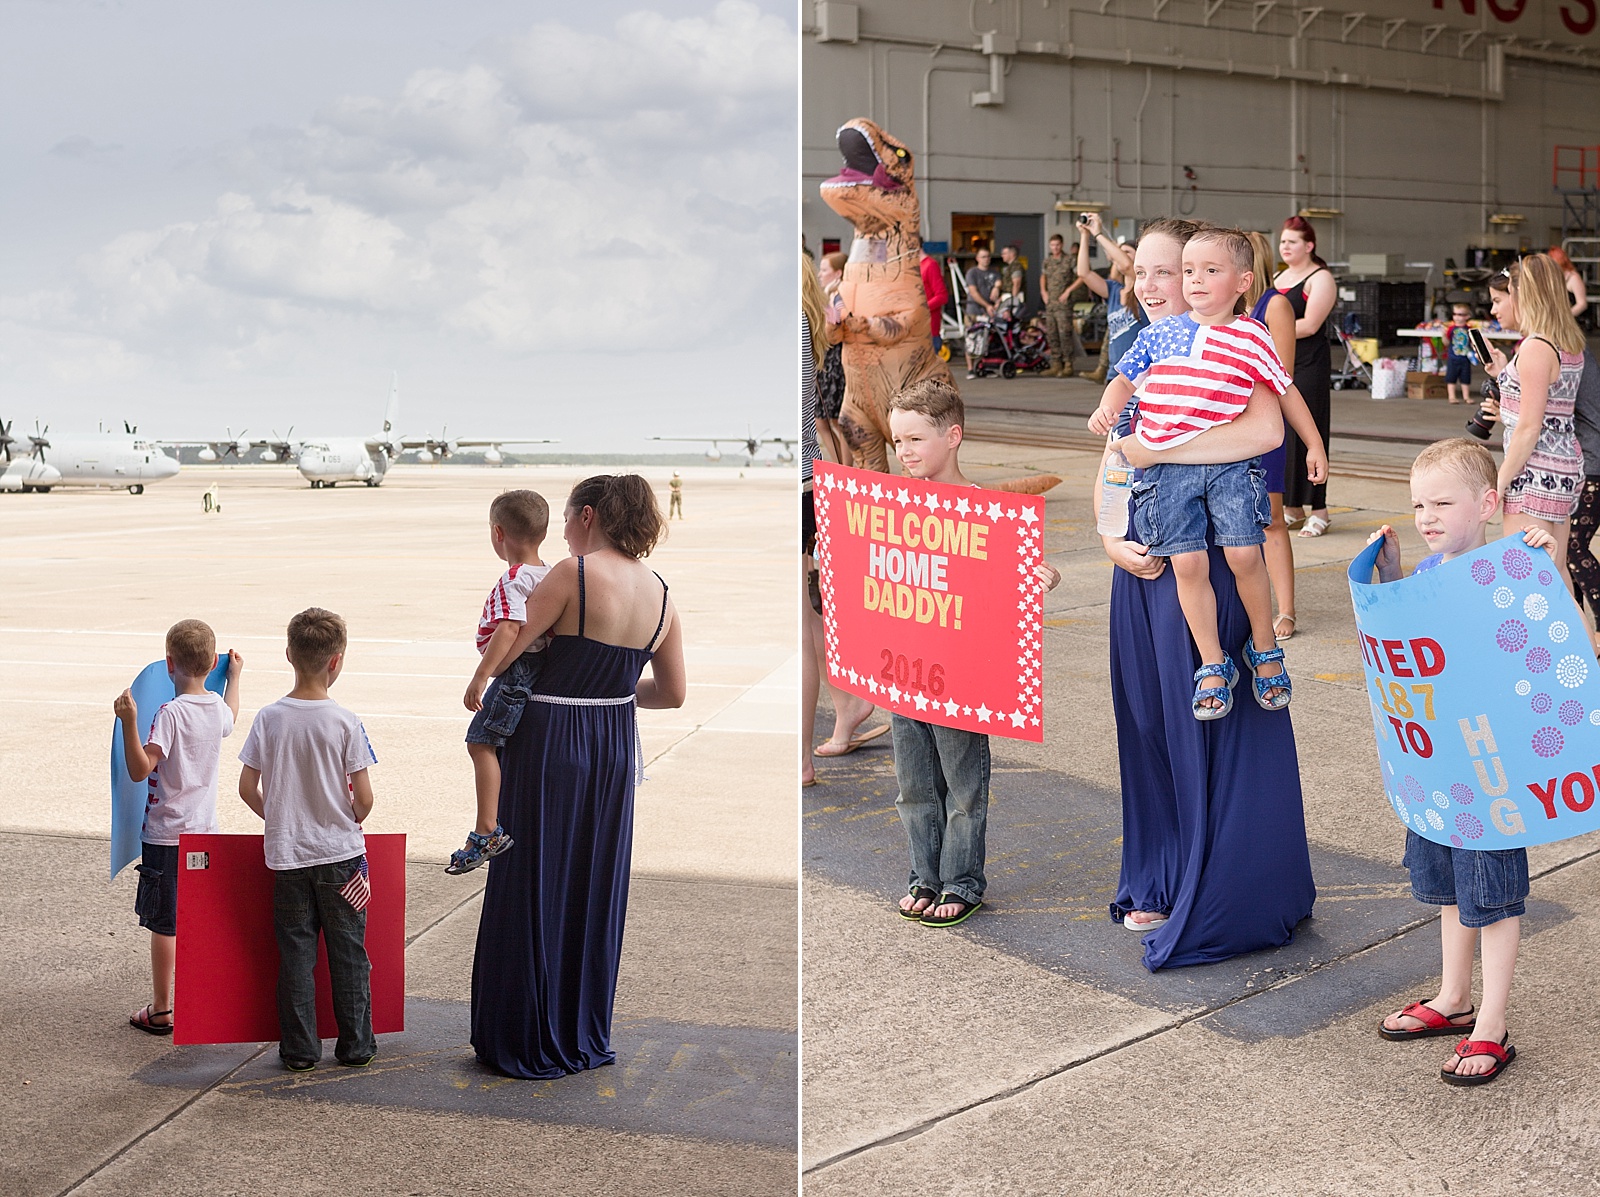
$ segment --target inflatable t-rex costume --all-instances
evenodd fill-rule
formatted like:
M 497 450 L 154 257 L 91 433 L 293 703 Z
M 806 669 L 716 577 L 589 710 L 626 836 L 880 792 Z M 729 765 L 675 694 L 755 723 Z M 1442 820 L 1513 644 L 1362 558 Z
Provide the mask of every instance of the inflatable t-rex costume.
M 909 150 L 869 120 L 857 117 L 838 129 L 837 142 L 845 164 L 839 174 L 820 185 L 823 200 L 852 224 L 856 233 L 841 282 L 843 363 L 846 387 L 840 420 L 857 467 L 888 473 L 887 446 L 892 439 L 888 422 L 889 404 L 894 395 L 924 378 L 939 378 L 955 386 L 946 365 L 932 350 L 929 311 L 920 275 L 920 210 L 914 182 L 914 161 Z M 1060 483 L 1058 476 L 1040 475 L 998 484 L 999 489 L 1037 495 Z

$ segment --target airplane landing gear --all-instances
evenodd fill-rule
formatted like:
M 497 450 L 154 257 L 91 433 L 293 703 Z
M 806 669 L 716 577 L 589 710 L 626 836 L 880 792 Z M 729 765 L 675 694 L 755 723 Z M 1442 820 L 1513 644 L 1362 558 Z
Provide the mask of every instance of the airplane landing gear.
M 140 495 L 144 492 L 144 488 L 142 484 L 134 484 L 127 488 L 130 494 L 135 495 Z
M 369 478 L 364 480 L 367 487 L 376 487 L 380 484 L 380 480 L 375 478 Z

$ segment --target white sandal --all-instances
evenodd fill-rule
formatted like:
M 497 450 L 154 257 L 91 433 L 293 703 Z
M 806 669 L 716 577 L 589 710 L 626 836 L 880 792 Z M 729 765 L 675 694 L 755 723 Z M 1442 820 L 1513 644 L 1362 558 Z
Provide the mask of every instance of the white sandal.
M 1321 537 L 1330 526 L 1330 521 L 1315 515 L 1310 515 L 1298 532 L 1299 537 Z

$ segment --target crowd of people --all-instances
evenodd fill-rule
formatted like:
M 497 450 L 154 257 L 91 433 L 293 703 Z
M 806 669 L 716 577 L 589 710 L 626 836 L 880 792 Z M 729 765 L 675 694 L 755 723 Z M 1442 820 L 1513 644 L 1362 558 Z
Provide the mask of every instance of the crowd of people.
M 484 603 L 476 635 L 481 662 L 462 699 L 472 718 L 466 737 L 476 783 L 476 825 L 445 871 L 460 875 L 491 861 L 472 968 L 470 1040 L 481 1064 L 506 1077 L 553 1078 L 613 1062 L 610 1034 L 628 892 L 635 784 L 643 778 L 635 709 L 681 707 L 686 693 L 681 626 L 664 581 L 643 563 L 666 529 L 651 486 L 639 475 L 600 475 L 579 482 L 565 501 L 563 533 L 570 555 L 550 566 L 541 559 L 550 510 L 537 492 L 516 489 L 497 496 L 489 510 L 490 545 L 507 566 Z M 264 822 L 265 864 L 274 874 L 273 919 L 279 954 L 279 1058 L 289 1072 L 311 1071 L 322 1059 L 313 977 L 319 935 L 326 946 L 340 1065 L 364 1068 L 377 1054 L 365 936 L 371 886 L 362 825 L 375 803 L 369 769 L 378 759 L 360 719 L 331 698 L 350 645 L 345 622 L 334 612 L 312 607 L 294 616 L 287 628 L 287 656 L 296 681 L 288 695 L 258 710 L 242 749 L 239 797 Z M 130 1026 L 152 1035 L 173 1035 L 179 836 L 215 832 L 219 753 L 238 713 L 242 657 L 231 653 L 224 694 L 206 689 L 217 660 L 214 633 L 200 620 L 183 620 L 166 637 L 166 665 L 176 693 L 145 725 L 128 690 L 114 701 L 130 778 L 150 781 L 135 913 L 151 934 L 152 1000 L 129 1017 Z
M 1095 509 L 1121 512 L 1101 540 L 1113 566 L 1109 615 L 1111 698 L 1118 734 L 1123 823 L 1121 879 L 1109 905 L 1110 917 L 1141 936 L 1148 969 L 1206 963 L 1288 943 L 1315 900 L 1290 705 L 1293 690 L 1279 643 L 1296 634 L 1291 529 L 1315 538 L 1330 528 L 1326 487 L 1332 363 L 1325 328 L 1338 292 L 1307 220 L 1286 220 L 1275 247 L 1263 236 L 1171 218 L 1148 223 L 1131 251 L 1105 237 L 1096 215 L 1084 214 L 1075 264 L 1054 236 L 1038 283 L 1053 359 L 1065 368 L 1077 349 L 1067 301 L 1083 285 L 1119 317 L 1105 336 L 1108 384 L 1090 428 L 1111 433 L 1093 495 Z M 1582 298 L 1555 254 L 1525 257 L 1491 283 L 1496 318 L 1523 337 L 1510 358 L 1493 351 L 1489 367 L 1499 386 L 1505 457 L 1498 465 L 1483 447 L 1461 437 L 1430 446 L 1412 467 L 1411 486 L 1418 530 L 1433 551 L 1416 569 L 1428 570 L 1485 544 L 1493 516 L 1504 514 L 1504 533 L 1549 553 L 1593 611 L 1600 611 L 1600 564 L 1589 550 L 1600 519 L 1600 381 L 1574 317 Z M 1528 887 L 1526 851 L 1476 852 L 1432 843 L 1408 830 L 1405 857 L 1416 899 L 1441 907 L 1441 983 L 1435 996 L 1389 1015 L 1378 1030 L 1391 1041 L 1443 1035 L 1460 1039 L 1440 1073 L 1447 1084 L 1487 1084 L 1514 1060 L 1506 1014 Z M 988 741 L 895 715 L 893 724 L 900 811 L 912 866 L 896 912 L 929 927 L 953 927 L 983 906 Z M 959 483 L 964 408 L 953 385 L 933 379 L 910 386 L 891 403 L 897 453 L 907 474 Z M 982 320 L 1025 285 L 1008 254 L 998 271 L 984 249 L 966 278 L 967 317 Z M 1124 499 L 1110 493 L 1108 468 L 1121 458 L 1143 472 Z M 848 737 L 862 724 L 865 700 L 841 694 L 834 704 Z M 1384 527 L 1379 582 L 1401 577 L 1397 538 Z M 827 338 L 806 333 L 802 373 L 825 355 Z M 1471 1003 L 1474 952 L 1482 939 L 1483 1007 Z M 1098 239 L 1112 265 L 1104 276 L 1088 269 L 1089 245 Z M 1241 662 L 1251 674 L 1252 702 L 1231 701 Z M 803 700 L 811 722 L 821 683 L 812 681 Z M 1047 589 L 1059 576 L 1046 565 L 1037 579 Z

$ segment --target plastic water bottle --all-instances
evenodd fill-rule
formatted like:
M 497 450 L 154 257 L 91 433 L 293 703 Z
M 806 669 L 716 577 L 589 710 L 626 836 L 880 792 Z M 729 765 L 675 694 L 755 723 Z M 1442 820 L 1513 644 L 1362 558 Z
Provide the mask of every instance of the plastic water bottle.
M 1103 536 L 1124 537 L 1128 530 L 1129 509 L 1134 478 L 1134 468 L 1120 451 L 1112 449 L 1105 461 L 1097 520 L 1097 532 Z

